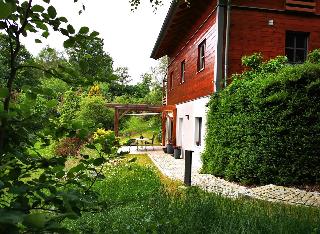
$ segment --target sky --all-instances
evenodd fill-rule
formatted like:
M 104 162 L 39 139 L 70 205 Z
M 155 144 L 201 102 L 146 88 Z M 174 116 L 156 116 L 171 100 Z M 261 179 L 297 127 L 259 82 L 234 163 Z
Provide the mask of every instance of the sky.
M 100 37 L 104 39 L 104 50 L 111 55 L 114 61 L 114 67 L 128 67 L 132 79 L 134 83 L 140 81 L 140 75 L 150 71 L 151 66 L 155 66 L 157 62 L 150 58 L 151 53 L 170 5 L 171 1 L 165 0 L 162 6 L 158 7 L 156 11 L 152 8 L 148 0 L 143 0 L 138 9 L 132 12 L 129 0 L 83 0 L 76 4 L 71 0 L 51 0 L 51 4 L 56 8 L 59 16 L 65 16 L 74 27 L 78 29 L 82 26 L 87 26 L 92 30 L 100 32 Z M 47 45 L 60 51 L 63 51 L 63 41 L 67 38 L 57 33 L 52 33 L 47 40 L 41 39 L 44 43 L 40 44 L 35 44 L 34 39 L 39 37 L 29 36 L 22 41 L 27 48 L 33 55 L 37 55 L 40 50 Z M 86 6 L 86 11 L 79 16 L 78 12 L 82 7 L 81 2 Z

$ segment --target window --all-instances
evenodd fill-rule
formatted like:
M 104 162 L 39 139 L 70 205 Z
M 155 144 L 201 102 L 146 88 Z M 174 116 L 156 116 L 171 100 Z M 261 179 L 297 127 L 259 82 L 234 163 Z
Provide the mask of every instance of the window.
M 204 40 L 198 47 L 198 71 L 202 71 L 205 67 L 205 54 L 206 40 Z
M 180 82 L 181 84 L 185 82 L 185 60 L 181 62 L 181 73 Z
M 169 90 L 172 90 L 173 88 L 173 72 L 171 72 L 170 75 L 169 86 Z
M 302 63 L 306 60 L 307 56 L 308 46 L 308 41 L 309 33 L 299 32 L 294 32 L 288 31 L 286 34 L 286 44 L 285 53 L 288 59 L 289 63 L 295 64 Z
M 195 120 L 195 143 L 197 146 L 201 146 L 201 145 L 202 141 L 201 143 L 202 133 L 201 135 L 202 129 L 202 117 L 196 117 Z

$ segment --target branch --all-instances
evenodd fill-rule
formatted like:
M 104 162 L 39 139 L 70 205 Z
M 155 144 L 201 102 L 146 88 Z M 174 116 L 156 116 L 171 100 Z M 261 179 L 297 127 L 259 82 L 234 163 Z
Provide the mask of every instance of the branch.
M 62 77 L 58 76 L 49 70 L 47 70 L 44 68 L 39 67 L 35 65 L 21 65 L 16 69 L 18 70 L 26 68 L 31 68 L 39 70 L 51 75 L 55 77 L 56 78 L 60 78 Z
M 32 3 L 33 0 L 29 0 L 25 15 L 25 18 L 20 29 L 17 31 L 17 34 L 21 34 L 24 29 L 26 26 L 27 25 L 30 12 Z

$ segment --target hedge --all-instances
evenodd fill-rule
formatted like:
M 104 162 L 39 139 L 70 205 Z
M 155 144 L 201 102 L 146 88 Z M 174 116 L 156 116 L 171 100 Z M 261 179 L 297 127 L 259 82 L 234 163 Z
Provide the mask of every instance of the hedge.
M 205 151 L 202 155 L 203 167 L 203 172 L 211 174 L 245 184 L 266 184 L 270 183 L 284 185 L 309 184 L 320 183 L 320 64 L 313 64 L 309 62 L 299 65 L 283 65 L 277 59 L 261 65 L 258 69 L 249 71 L 237 76 L 231 85 L 217 94 L 213 95 L 209 103 L 206 143 Z

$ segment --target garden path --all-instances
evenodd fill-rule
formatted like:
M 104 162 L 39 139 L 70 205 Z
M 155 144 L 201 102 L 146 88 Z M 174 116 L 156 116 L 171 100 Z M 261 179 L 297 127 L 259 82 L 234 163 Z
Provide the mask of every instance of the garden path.
M 243 197 L 250 197 L 263 200 L 275 202 L 280 202 L 290 204 L 312 206 L 320 207 L 320 193 L 316 192 L 308 192 L 304 190 L 294 188 L 272 185 L 273 184 L 251 188 L 245 187 L 208 174 L 200 174 L 198 169 L 193 167 L 192 172 L 192 185 L 200 187 L 206 191 L 215 193 L 234 198 Z M 175 159 L 168 154 L 163 153 L 161 147 L 156 147 L 152 151 L 152 147 L 145 151 L 137 151 L 135 147 L 131 147 L 131 154 L 143 154 L 147 153 L 151 159 L 163 174 L 173 179 L 183 181 L 184 177 L 184 159 Z

